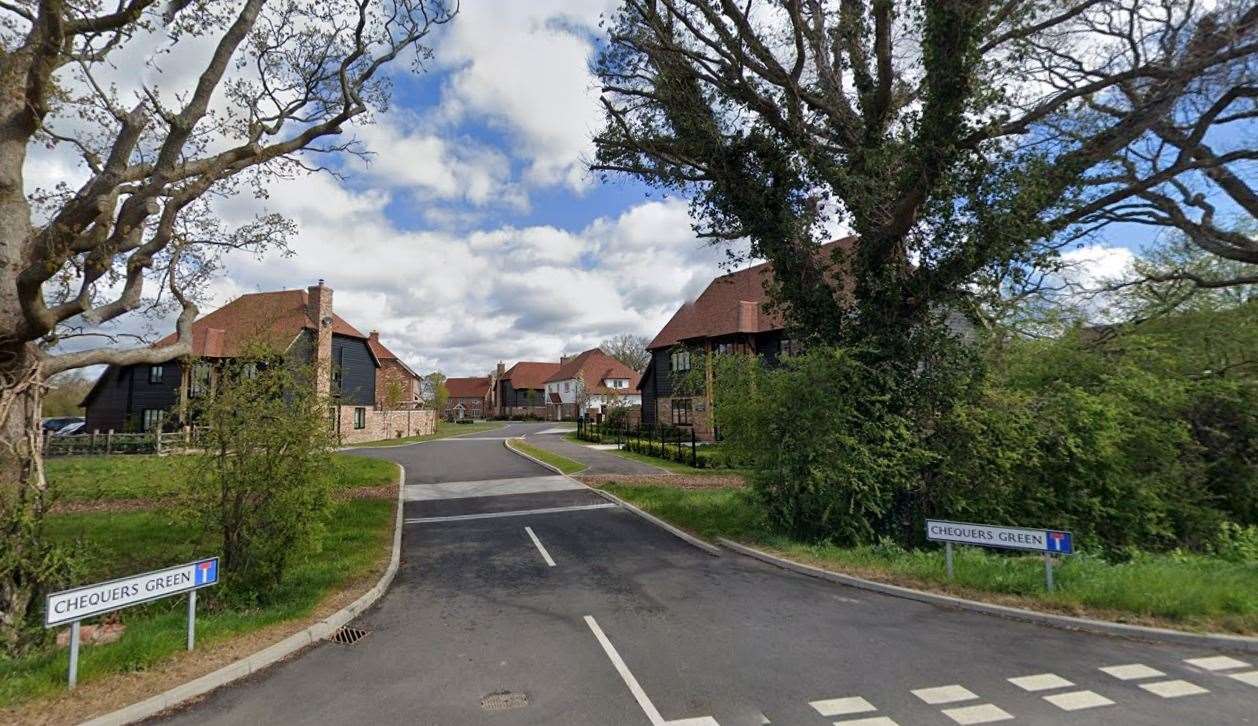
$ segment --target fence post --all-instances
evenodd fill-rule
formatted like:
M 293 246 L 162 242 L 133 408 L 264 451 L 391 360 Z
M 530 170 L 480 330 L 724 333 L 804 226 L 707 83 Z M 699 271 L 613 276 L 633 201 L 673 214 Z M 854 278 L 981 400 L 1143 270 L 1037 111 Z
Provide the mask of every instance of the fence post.
M 112 454 L 113 429 L 108 429 L 106 436 L 106 455 Z
M 156 453 L 160 455 L 162 451 L 162 436 L 160 428 L 155 428 L 153 433 L 154 437 L 154 448 Z
M 694 429 L 692 427 L 691 432 L 691 466 L 697 468 L 697 457 L 696 438 Z
M 89 454 L 96 454 L 97 438 L 97 431 L 93 430 L 91 433 L 90 445 L 89 446 Z

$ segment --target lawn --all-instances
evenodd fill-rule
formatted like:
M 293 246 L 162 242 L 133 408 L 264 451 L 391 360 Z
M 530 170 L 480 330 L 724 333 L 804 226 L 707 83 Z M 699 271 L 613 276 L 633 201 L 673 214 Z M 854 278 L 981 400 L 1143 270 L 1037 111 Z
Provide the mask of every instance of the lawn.
M 230 594 L 226 584 L 202 590 L 198 598 L 198 649 L 269 625 L 310 615 L 325 597 L 373 573 L 387 556 L 392 538 L 394 502 L 377 500 L 337 501 L 322 536 L 319 556 L 297 558 L 275 596 L 265 603 L 248 607 L 230 607 L 225 601 Z M 193 526 L 179 520 L 170 510 L 131 512 L 104 512 L 50 516 L 46 529 L 51 540 L 79 546 L 83 563 L 74 580 L 87 583 L 181 563 L 213 553 Z M 185 651 L 186 597 L 176 596 L 116 613 L 127 629 L 123 637 L 113 644 L 85 646 L 80 653 L 79 683 L 87 683 L 113 674 L 157 670 Z M 64 692 L 68 653 L 57 649 L 14 659 L 0 659 L 0 708 Z
M 1057 591 L 1045 593 L 1043 561 L 1039 556 L 1007 555 L 971 547 L 957 547 L 954 581 L 946 579 L 942 547 L 910 551 L 894 546 L 839 547 L 798 542 L 768 533 L 750 496 L 744 490 L 726 489 L 683 490 L 667 486 L 608 484 L 602 488 L 676 525 L 707 538 L 725 537 L 823 568 L 897 584 L 1026 607 L 1189 629 L 1258 634 L 1258 563 L 1237 563 L 1199 555 L 1179 554 L 1142 554 L 1119 564 L 1086 554 L 1063 558 L 1056 570 Z
M 177 497 L 181 490 L 181 468 L 191 460 L 185 456 L 116 455 L 83 457 L 54 457 L 46 461 L 46 477 L 55 497 L 62 502 L 98 502 L 135 499 L 161 500 Z M 333 456 L 335 471 L 334 489 L 350 489 L 388 484 L 396 480 L 397 470 L 393 462 L 338 453 Z
M 557 454 L 526 443 L 522 438 L 510 439 L 511 446 L 516 449 L 550 465 L 555 467 L 565 474 L 573 474 L 586 469 L 587 465 Z
M 458 424 L 446 421 L 437 420 L 435 434 L 389 439 L 352 445 L 346 448 L 399 446 L 455 436 L 495 430 L 505 427 L 507 423 L 500 421 L 485 421 L 466 424 Z

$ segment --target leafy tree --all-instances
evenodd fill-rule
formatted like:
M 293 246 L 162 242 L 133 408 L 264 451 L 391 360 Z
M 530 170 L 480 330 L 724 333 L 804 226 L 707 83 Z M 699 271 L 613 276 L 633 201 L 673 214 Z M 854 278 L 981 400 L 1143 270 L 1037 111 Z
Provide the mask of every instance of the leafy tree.
M 400 408 L 405 402 L 407 404 L 405 386 L 396 378 L 390 376 L 385 382 L 381 396 L 381 402 L 384 408 L 388 410 L 395 410 Z
M 47 381 L 49 388 L 44 395 L 42 406 L 43 415 L 47 417 L 72 416 L 79 416 L 83 415 L 82 401 L 91 389 L 93 385 L 93 381 L 74 372 L 70 372 Z
M 447 377 L 441 371 L 435 371 L 421 378 L 421 399 L 427 407 L 439 412 L 444 411 L 449 395 L 445 383 Z
M 1207 252 L 1182 235 L 1173 235 L 1165 242 L 1151 246 L 1140 254 L 1122 278 L 1105 281 L 1097 292 L 1114 301 L 1126 320 L 1139 320 L 1185 312 L 1218 310 L 1237 307 L 1258 300 L 1258 265 L 1218 257 Z M 1252 230 L 1238 233 L 1254 235 Z
M 621 334 L 605 340 L 600 344 L 600 348 L 603 352 L 622 363 L 635 372 L 642 372 L 650 361 L 650 353 L 645 349 L 650 340 L 644 336 L 629 334 Z
M 17 648 L 19 624 L 32 617 L 29 603 L 39 601 L 48 581 L 40 563 L 53 560 L 48 546 L 36 536 L 49 502 L 36 437 L 45 380 L 58 373 L 98 364 L 155 364 L 188 355 L 199 290 L 226 250 L 245 249 L 260 253 L 282 249 L 293 230 L 292 223 L 266 211 L 236 229 L 227 227 L 211 205 L 214 198 L 247 192 L 263 198 L 272 180 L 323 167 L 319 154 L 362 151 L 352 140 L 336 140 L 349 124 L 366 122 L 389 101 L 388 69 L 399 57 L 420 63 L 431 54 L 424 42 L 433 29 L 454 17 L 445 0 L 245 0 L 241 2 L 126 0 L 110 3 L 15 0 L 0 4 L 0 338 L 0 552 L 22 554 L 0 574 L 0 649 Z M 161 348 L 106 345 L 73 352 L 53 352 L 70 336 L 98 334 L 94 329 L 140 307 L 178 308 L 177 343 Z M 29 152 L 40 147 L 63 148 L 80 157 L 83 183 L 25 192 Z M 130 67 L 143 57 L 153 66 L 169 53 L 195 46 L 208 49 L 190 87 L 153 86 L 145 79 L 173 77 Z

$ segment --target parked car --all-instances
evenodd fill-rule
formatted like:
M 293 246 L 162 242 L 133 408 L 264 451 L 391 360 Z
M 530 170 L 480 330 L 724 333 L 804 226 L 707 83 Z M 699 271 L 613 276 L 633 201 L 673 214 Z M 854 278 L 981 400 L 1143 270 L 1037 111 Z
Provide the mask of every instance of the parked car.
M 77 423 L 83 424 L 86 420 L 82 417 L 68 416 L 54 417 L 45 418 L 42 423 L 42 427 L 45 432 L 50 433 L 56 432 L 69 425 Z
M 57 437 L 77 435 L 85 432 L 83 430 L 87 423 L 81 420 L 76 422 L 71 423 L 51 432 L 51 435 Z

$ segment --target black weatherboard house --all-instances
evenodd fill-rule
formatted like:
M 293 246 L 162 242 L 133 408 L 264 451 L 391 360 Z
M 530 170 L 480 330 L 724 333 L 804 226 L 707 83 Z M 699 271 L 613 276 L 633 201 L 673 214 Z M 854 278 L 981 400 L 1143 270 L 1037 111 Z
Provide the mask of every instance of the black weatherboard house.
M 85 432 L 136 431 L 175 427 L 187 421 L 188 402 L 211 392 L 220 382 L 223 363 L 241 355 L 247 346 L 257 342 L 294 360 L 316 365 L 320 386 L 331 393 L 340 405 L 371 407 L 376 401 L 376 381 L 380 363 L 369 346 L 367 337 L 332 311 L 332 290 L 320 283 L 305 290 L 288 290 L 244 295 L 192 323 L 193 354 L 190 360 L 177 360 L 158 365 L 109 366 L 84 399 L 86 418 Z M 174 344 L 174 334 L 155 343 L 159 347 Z

